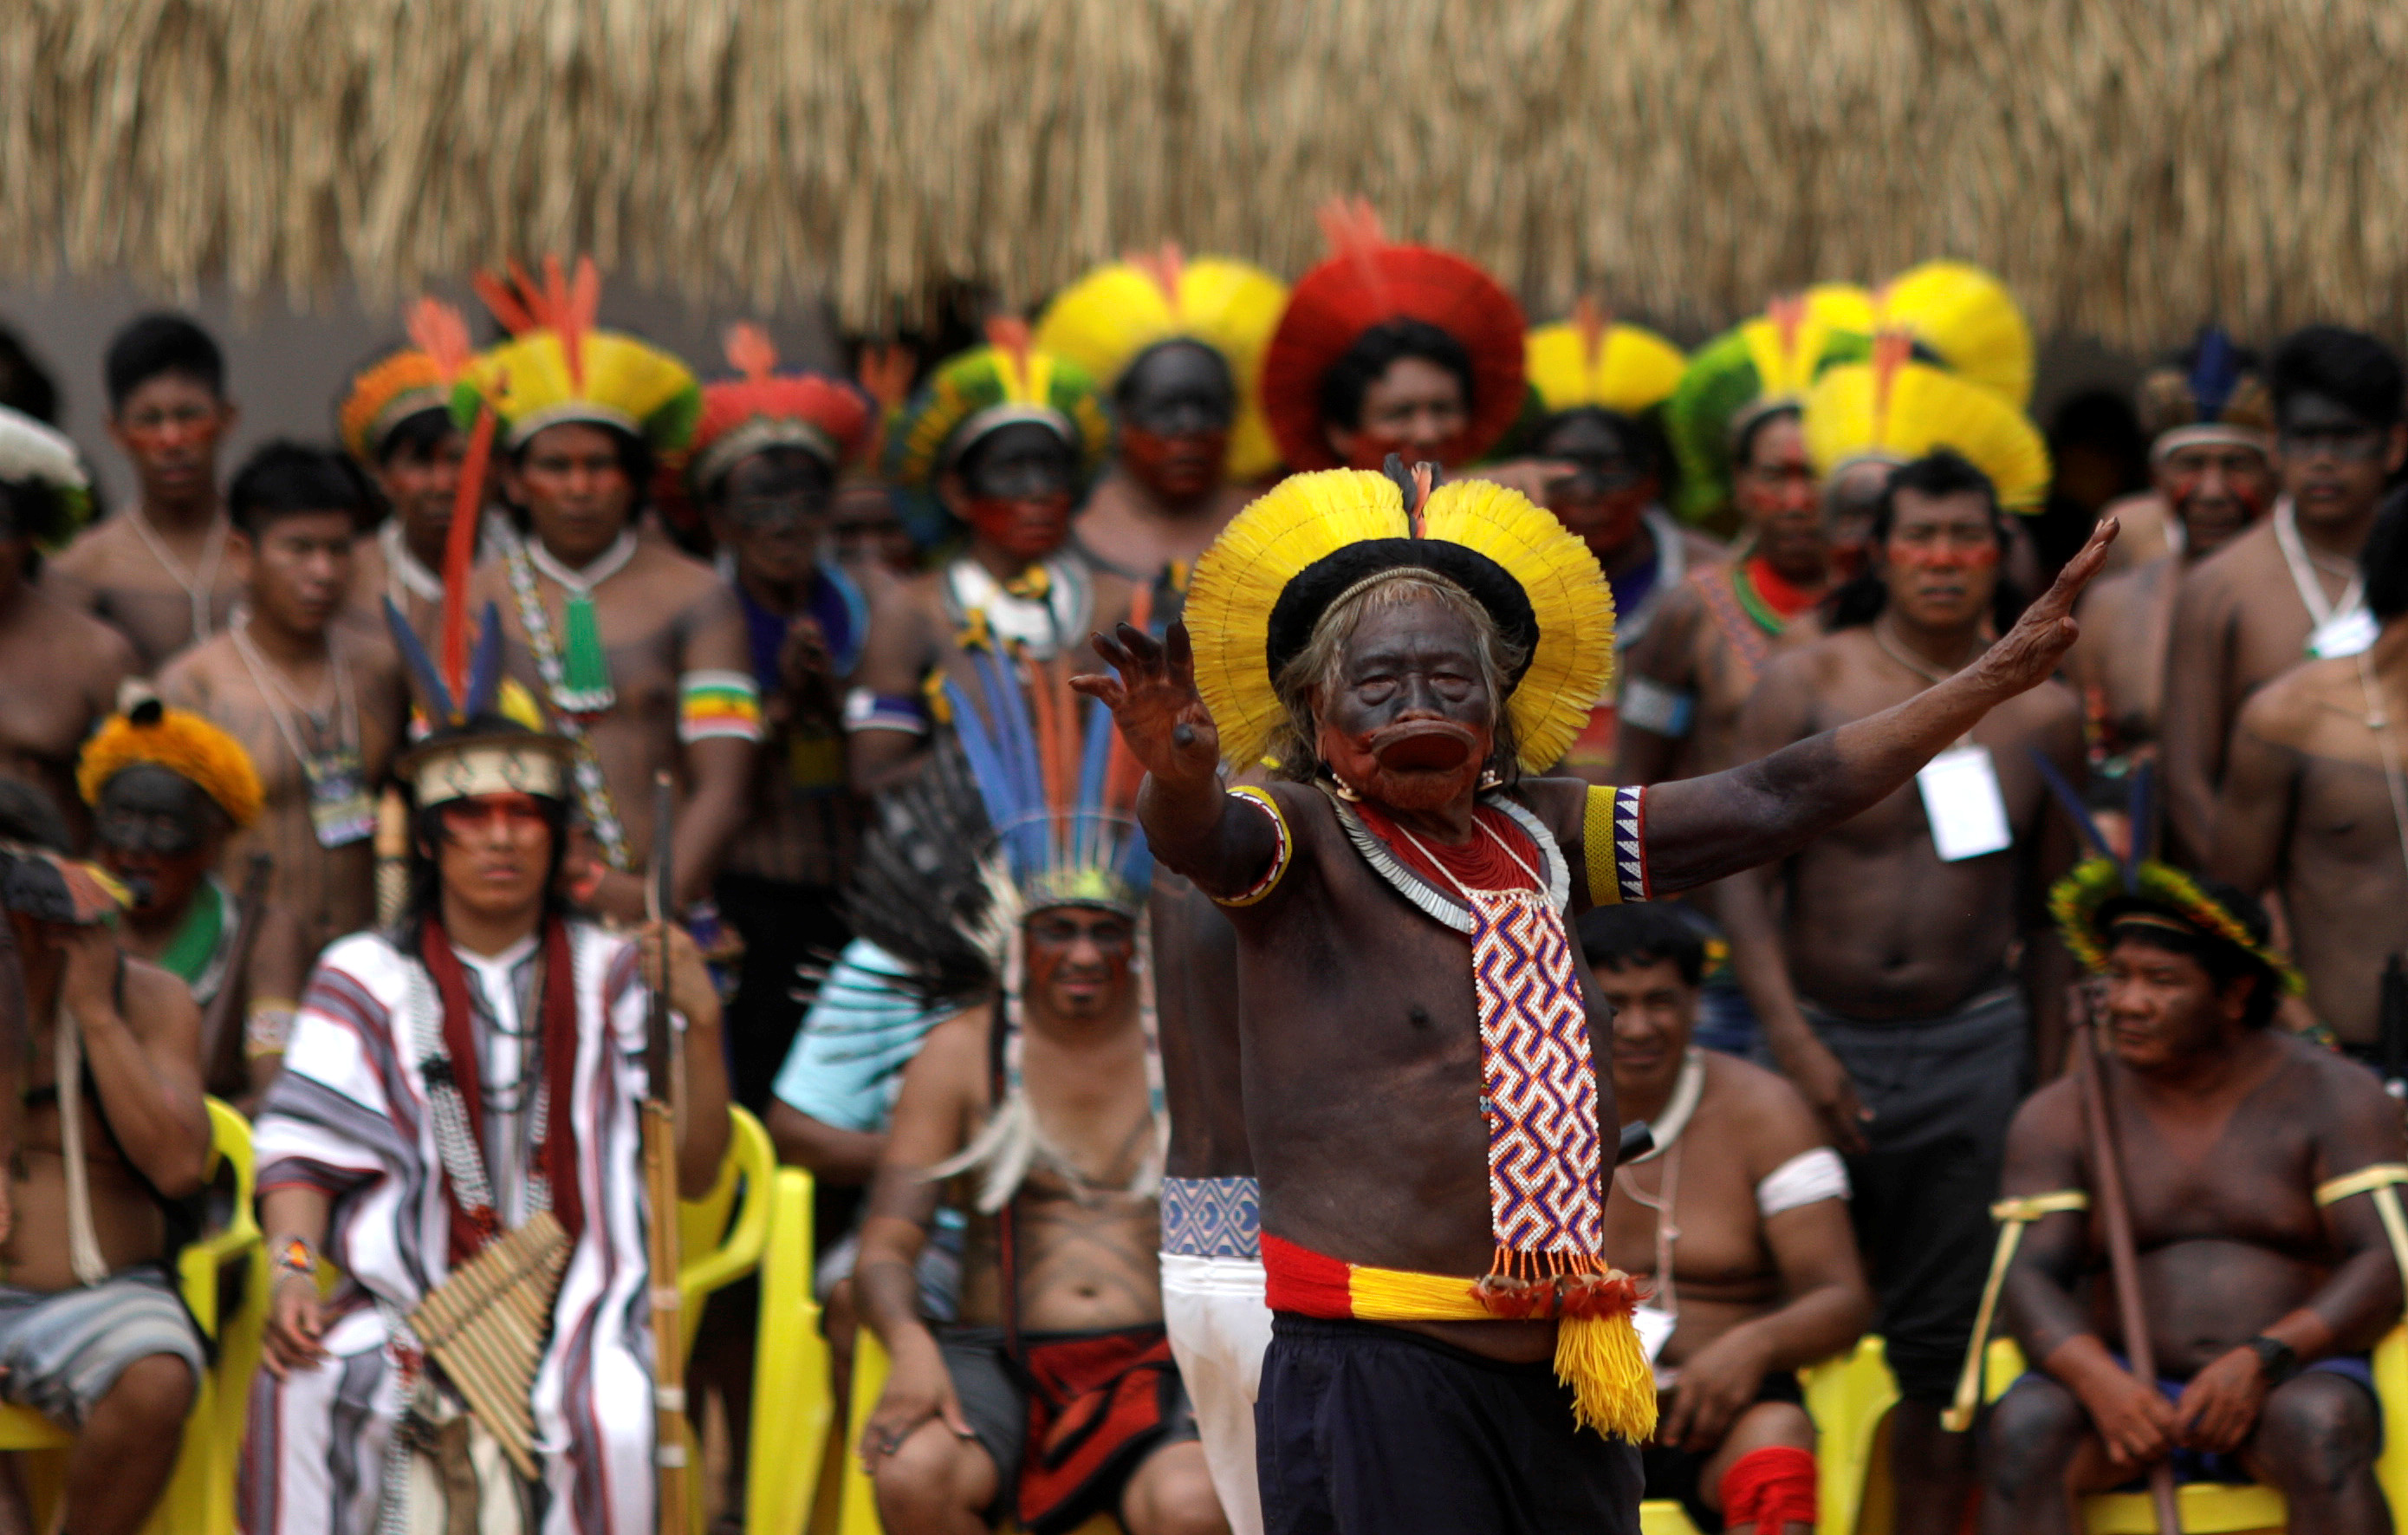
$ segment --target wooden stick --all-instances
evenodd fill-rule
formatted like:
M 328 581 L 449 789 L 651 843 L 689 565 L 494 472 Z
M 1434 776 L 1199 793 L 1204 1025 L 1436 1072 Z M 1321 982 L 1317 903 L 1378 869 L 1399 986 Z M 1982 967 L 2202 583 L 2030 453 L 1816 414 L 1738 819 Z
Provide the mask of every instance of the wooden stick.
M 2079 1052 L 2078 1084 L 2098 1193 L 2097 1209 L 2105 1230 L 2111 1272 L 2129 1369 L 2151 1393 L 2158 1390 L 2147 1314 L 2139 1288 L 2136 1249 L 2121 1169 L 2120 1147 L 2094 1028 L 2086 1007 L 2074 1026 Z M 2160 1535 L 2182 1535 L 2172 1463 L 2162 1458 L 2150 1468 L 2148 1480 Z
M 231 919 L 235 925 L 224 971 L 202 1025 L 202 1059 L 212 1072 L 219 1068 L 221 1052 L 226 1048 L 230 1032 L 238 1039 L 241 1026 L 236 1004 L 249 996 L 245 980 L 249 958 L 255 942 L 273 863 L 267 854 L 256 853 L 250 858 Z M 244 1057 L 237 1047 L 236 1061 Z

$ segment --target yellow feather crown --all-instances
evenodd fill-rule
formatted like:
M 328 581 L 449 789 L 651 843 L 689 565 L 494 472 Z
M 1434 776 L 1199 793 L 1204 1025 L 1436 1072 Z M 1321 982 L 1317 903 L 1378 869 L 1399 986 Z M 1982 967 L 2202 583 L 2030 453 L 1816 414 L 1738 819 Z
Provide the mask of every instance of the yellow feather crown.
M 87 804 L 94 805 L 110 778 L 138 764 L 159 766 L 197 785 L 218 804 L 236 829 L 247 827 L 258 818 L 265 795 L 254 766 L 245 748 L 231 735 L 200 715 L 180 710 L 160 709 L 154 717 L 144 708 L 133 715 L 113 715 L 82 749 L 77 769 L 77 788 Z
M 454 419 L 473 419 L 479 386 L 496 409 L 506 448 L 515 451 L 547 426 L 572 422 L 614 427 L 646 441 L 656 453 L 672 454 L 688 444 L 700 416 L 702 399 L 698 380 L 683 362 L 665 351 L 621 333 L 591 329 L 578 337 L 579 355 L 574 368 L 562 336 L 549 328 L 528 331 L 476 357 L 453 399 Z
M 1240 481 L 1257 480 L 1279 466 L 1279 452 L 1259 402 L 1261 358 L 1284 308 L 1287 288 L 1268 273 L 1243 262 L 1213 256 L 1183 261 L 1174 249 L 1095 268 L 1055 297 L 1034 330 L 1034 347 L 1078 364 L 1109 392 L 1134 359 L 1165 340 L 1190 339 L 1211 347 L 1226 360 L 1239 388 L 1239 409 L 1230 438 L 1226 473 Z
M 1285 714 L 1273 687 L 1267 653 L 1271 613 L 1289 583 L 1319 561 L 1360 541 L 1415 537 L 1398 486 L 1378 472 L 1339 469 L 1292 475 L 1240 513 L 1197 563 L 1183 614 L 1193 641 L 1197 684 L 1219 729 L 1223 759 L 1234 767 L 1257 761 Z M 1614 615 L 1610 587 L 1585 544 L 1520 493 L 1488 481 L 1469 479 L 1437 488 L 1422 508 L 1420 538 L 1460 545 L 1487 557 L 1521 585 L 1537 621 L 1539 642 L 1508 703 L 1526 771 L 1541 772 L 1558 762 L 1612 676 Z
M 1619 323 L 1600 325 L 1577 320 L 1534 329 L 1526 339 L 1526 373 L 1549 415 L 1587 408 L 1633 415 L 1657 405 L 1671 395 L 1687 365 L 1684 353 L 1663 337 L 1640 327 Z
M 1853 462 L 1868 459 L 1902 464 L 1946 447 L 1969 460 L 1990 479 L 2001 508 L 2022 513 L 2038 512 L 2045 498 L 2052 471 L 2045 442 L 2030 422 L 1996 394 L 1934 366 L 1890 358 L 1834 367 L 1825 374 L 1808 396 L 1801 422 L 1807 450 L 1818 474 L 1827 480 Z
M 1877 325 L 1905 330 L 1951 373 L 1991 390 L 2019 410 L 2028 406 L 2035 368 L 2034 342 L 2027 321 L 2002 282 L 1989 272 L 1963 262 L 1940 260 L 1924 263 L 1897 277 L 1882 290 L 1875 302 Z

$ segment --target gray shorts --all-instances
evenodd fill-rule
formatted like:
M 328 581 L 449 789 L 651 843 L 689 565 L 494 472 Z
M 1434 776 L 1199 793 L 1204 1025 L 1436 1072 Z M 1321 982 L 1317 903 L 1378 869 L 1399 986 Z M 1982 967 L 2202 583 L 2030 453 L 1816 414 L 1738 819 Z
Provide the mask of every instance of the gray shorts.
M 45 1294 L 0 1284 L 0 1396 L 71 1427 L 79 1427 L 128 1367 L 149 1356 L 170 1355 L 187 1361 L 197 1384 L 206 1361 L 197 1329 L 179 1294 L 159 1267 L 147 1266 L 122 1272 L 97 1285 Z

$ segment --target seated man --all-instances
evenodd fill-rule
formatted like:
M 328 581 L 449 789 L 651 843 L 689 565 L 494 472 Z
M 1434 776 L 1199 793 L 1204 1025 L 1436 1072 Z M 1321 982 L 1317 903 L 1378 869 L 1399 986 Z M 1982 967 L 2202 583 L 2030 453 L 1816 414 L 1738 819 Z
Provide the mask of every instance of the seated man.
M 12 971 L 0 995 L 20 994 L 24 1012 L 3 1030 L 12 1060 L 22 1050 L 22 1112 L 9 1163 L 5 1241 L 0 1243 L 0 1395 L 77 1431 L 66 1471 L 62 1527 L 82 1535 L 129 1535 L 144 1524 L 170 1479 L 205 1359 L 169 1267 L 175 1248 L 194 1231 L 189 1198 L 202 1189 L 212 1144 L 200 1078 L 197 1012 L 182 983 L 150 964 L 125 956 L 97 911 L 81 925 L 54 920 L 64 908 L 38 914 L 11 909 L 6 968 Z M 62 817 L 37 788 L 0 780 L 0 839 L 28 846 L 9 858 L 50 857 L 66 845 Z M 99 889 L 89 869 L 64 868 L 48 881 Z M 11 892 L 35 882 L 10 876 Z
M 479 666 L 474 689 L 459 672 L 427 701 L 440 727 L 399 765 L 412 796 L 411 907 L 393 929 L 354 934 L 330 946 L 312 979 L 257 1129 L 261 1220 L 276 1264 L 264 1370 L 254 1383 L 239 1499 L 251 1535 L 366 1535 L 379 1529 L 477 1529 L 488 1535 L 641 1535 L 655 1528 L 655 1410 L 638 1107 L 652 986 L 665 966 L 659 925 L 637 941 L 568 916 L 556 891 L 567 838 L 570 742 L 492 712 L 493 671 Z M 541 1341 L 523 1391 L 532 1434 L 470 1410 L 448 1358 L 428 1353 L 422 1306 L 501 1249 L 502 1241 L 566 1266 L 527 1273 L 515 1292 L 541 1323 L 476 1348 Z M 718 997 L 694 944 L 673 925 L 666 931 L 666 1000 L 680 1033 L 674 1171 L 683 1198 L 699 1198 L 716 1179 L 730 1126 Z M 322 1251 L 345 1270 L 341 1286 L 322 1298 L 315 1279 Z M 435 674 L 403 624 L 395 632 L 423 684 Z
M 1647 1498 L 1679 1499 L 1700 1527 L 1811 1532 L 1817 1514 L 1814 1437 L 1794 1370 L 1847 1349 L 1863 1331 L 1873 1307 L 1849 1229 L 1846 1172 L 1798 1091 L 1774 1072 L 1692 1044 L 1705 954 L 1696 927 L 1672 905 L 1646 903 L 1594 907 L 1578 923 L 1584 957 L 1612 1012 L 1612 1073 L 1620 1114 L 1651 1124 L 1656 1148 L 1619 1169 L 1609 1190 L 1605 1239 L 1629 1271 L 1656 1278 L 1655 1295 L 1640 1312 L 1663 1401 L 1656 1442 L 1644 1452 Z
M 1999 1402 L 1988 1423 L 1982 1529 L 1999 1534 L 2074 1529 L 2070 1493 L 2114 1486 L 2171 1455 L 2183 1477 L 2266 1481 L 2285 1493 L 2294 1530 L 2387 1531 L 2392 1524 L 2372 1470 L 2383 1429 L 2364 1354 L 2401 1314 L 2401 1277 L 2380 1217 L 2403 1157 L 2401 1114 L 2372 1076 L 2350 1060 L 2266 1026 L 2294 970 L 2268 943 L 2265 912 L 2240 892 L 2147 862 L 2129 872 L 2101 857 L 2070 874 L 2051 897 L 2069 946 L 2105 980 L 2104 1051 L 2071 1069 L 2095 1071 L 2114 1111 L 2157 1382 L 2137 1380 L 2128 1366 L 2100 1223 L 2091 1216 L 2094 1168 L 2076 1077 L 2062 1078 L 2026 1101 L 2010 1130 L 2000 1214 L 2027 1226 L 2003 1279 L 2008 1319 L 2031 1368 Z
M 989 900 L 976 924 L 1000 986 L 937 1026 L 906 1070 L 863 1233 L 856 1285 L 861 1312 L 891 1353 L 893 1371 L 859 1441 L 890 1535 L 966 1531 L 1010 1517 L 1033 1535 L 1058 1535 L 1099 1513 L 1114 1513 L 1131 1535 L 1227 1532 L 1165 1330 L 1156 1263 L 1163 1138 L 1161 1069 L 1137 959 L 1137 931 L 1151 860 L 1127 813 L 1138 778 L 1100 714 L 1086 725 L 1087 760 L 1121 759 L 1077 791 L 1078 804 L 1020 798 L 1039 764 L 1016 685 L 1000 677 L 983 700 L 1004 727 L 989 739 L 961 689 L 953 697 L 984 812 L 953 811 L 964 845 L 992 849 Z M 956 1326 L 924 1321 L 917 1268 L 943 1189 L 970 1216 Z M 1059 681 L 1035 695 L 1039 719 L 1066 710 L 1072 696 Z
M 165 710 L 154 698 L 108 722 L 83 748 L 78 784 L 94 813 L 97 860 L 126 886 L 131 902 L 119 929 L 125 949 L 183 979 L 203 1013 L 202 1063 L 208 1088 L 248 1111 L 279 1068 L 296 1002 L 314 954 L 296 919 L 285 908 L 267 902 L 258 908 L 255 931 L 244 938 L 236 893 L 216 873 L 228 836 L 257 819 L 264 794 L 249 756 L 237 741 L 196 714 Z

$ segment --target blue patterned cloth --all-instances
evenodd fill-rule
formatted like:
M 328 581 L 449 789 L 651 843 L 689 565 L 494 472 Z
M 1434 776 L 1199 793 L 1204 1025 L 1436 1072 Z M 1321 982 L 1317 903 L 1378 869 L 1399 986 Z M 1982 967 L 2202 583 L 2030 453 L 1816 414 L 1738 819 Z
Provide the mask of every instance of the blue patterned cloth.
M 1253 1177 L 1225 1177 L 1207 1179 L 1166 1178 L 1162 1183 L 1160 1251 L 1176 1255 L 1209 1257 L 1259 1258 L 1260 1249 L 1259 1184 Z

